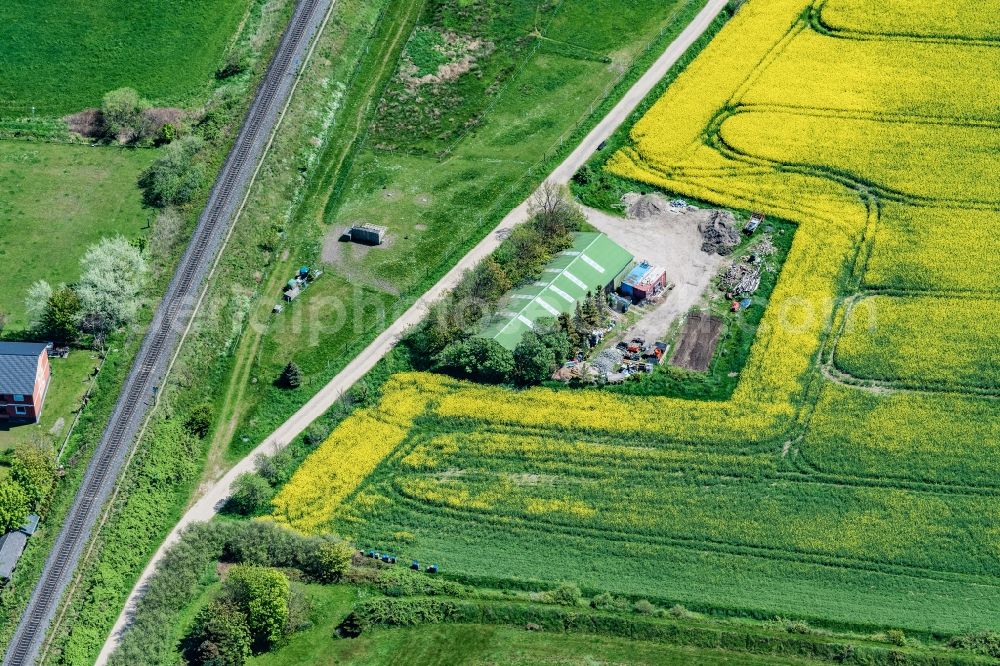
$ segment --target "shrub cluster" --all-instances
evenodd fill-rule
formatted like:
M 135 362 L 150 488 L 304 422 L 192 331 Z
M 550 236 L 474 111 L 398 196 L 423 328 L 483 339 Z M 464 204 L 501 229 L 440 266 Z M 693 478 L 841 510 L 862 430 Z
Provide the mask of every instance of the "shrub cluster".
M 227 521 L 208 524 L 195 524 L 186 531 L 180 541 L 165 554 L 137 607 L 133 622 L 109 663 L 119 666 L 150 666 L 176 662 L 176 647 L 172 631 L 177 616 L 183 608 L 193 602 L 213 579 L 204 576 L 211 563 L 219 560 L 246 565 L 250 568 L 273 567 L 299 569 L 311 580 L 327 582 L 339 579 L 345 572 L 345 559 L 330 554 L 345 553 L 349 547 L 332 537 L 307 537 L 267 522 L 251 521 Z M 243 624 L 239 620 L 241 604 L 252 597 L 249 588 L 271 590 L 282 585 L 269 574 L 247 573 L 254 583 L 244 585 L 240 593 L 221 597 L 229 606 L 220 606 L 215 609 L 222 619 L 210 623 L 207 616 L 194 624 L 204 640 L 225 640 L 234 647 L 228 654 L 243 655 Z M 287 599 L 287 622 L 283 621 L 283 627 L 293 629 L 301 626 L 303 613 L 297 609 L 296 596 L 292 593 Z M 267 623 L 256 625 L 248 617 L 246 628 L 251 640 L 246 650 L 253 650 L 253 636 L 275 638 Z M 262 633 L 254 634 L 254 626 Z
M 24 525 L 29 513 L 41 511 L 51 493 L 55 478 L 55 457 L 51 445 L 40 439 L 15 449 L 12 457 L 9 478 L 0 482 L 0 535 Z
M 182 642 L 182 652 L 190 664 L 241 666 L 250 654 L 266 652 L 279 645 L 290 631 L 288 626 L 290 589 L 287 577 L 278 570 L 254 565 L 236 565 L 229 570 L 220 594 L 200 612 L 190 630 Z

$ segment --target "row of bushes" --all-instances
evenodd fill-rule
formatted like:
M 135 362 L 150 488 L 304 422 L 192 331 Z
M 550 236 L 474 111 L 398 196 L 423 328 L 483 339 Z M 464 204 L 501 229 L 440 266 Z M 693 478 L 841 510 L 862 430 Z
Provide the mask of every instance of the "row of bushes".
M 412 626 L 431 623 L 487 624 L 521 626 L 536 630 L 559 632 L 581 632 L 710 649 L 721 649 L 746 653 L 795 657 L 838 663 L 866 665 L 918 665 L 937 666 L 979 663 L 978 658 L 964 655 L 923 652 L 876 645 L 860 645 L 788 631 L 781 633 L 753 631 L 751 627 L 726 627 L 699 625 L 672 620 L 656 620 L 639 616 L 585 611 L 558 606 L 519 603 L 485 602 L 430 597 L 418 598 L 386 598 L 369 599 L 361 602 L 338 628 L 338 634 L 344 637 L 356 636 L 370 628 L 378 626 Z
M 167 552 L 151 579 L 138 605 L 131 625 L 109 663 L 124 666 L 156 665 L 176 662 L 177 637 L 173 632 L 177 617 L 185 607 L 192 603 L 213 580 L 214 576 L 206 577 L 206 571 L 214 561 L 224 561 L 260 567 L 294 568 L 302 572 L 308 579 L 320 582 L 333 582 L 346 573 L 353 549 L 337 539 L 330 537 L 307 537 L 263 521 L 224 521 L 207 524 L 195 524 L 185 532 L 181 540 Z M 188 645 L 198 644 L 192 632 Z M 225 602 L 233 601 L 223 596 Z

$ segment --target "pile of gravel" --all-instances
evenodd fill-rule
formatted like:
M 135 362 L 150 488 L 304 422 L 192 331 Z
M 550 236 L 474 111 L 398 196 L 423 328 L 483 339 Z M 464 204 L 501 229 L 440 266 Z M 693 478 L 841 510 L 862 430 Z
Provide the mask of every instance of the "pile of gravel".
M 630 219 L 645 219 L 662 215 L 667 212 L 670 207 L 667 201 L 657 194 L 649 194 L 627 193 L 622 198 L 627 214 Z

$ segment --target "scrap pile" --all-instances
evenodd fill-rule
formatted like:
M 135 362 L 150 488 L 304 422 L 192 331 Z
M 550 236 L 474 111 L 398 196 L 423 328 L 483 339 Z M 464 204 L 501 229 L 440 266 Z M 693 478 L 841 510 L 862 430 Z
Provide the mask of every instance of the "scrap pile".
M 609 348 L 600 352 L 591 362 L 591 367 L 602 375 L 606 375 L 615 371 L 622 365 L 625 355 L 622 350 L 615 348 Z
M 747 294 L 755 292 L 759 287 L 761 276 L 761 266 L 738 262 L 732 264 L 721 277 L 719 283 L 720 290 L 730 294 Z
M 761 241 L 753 247 L 753 253 L 759 257 L 767 257 L 776 253 L 777 249 L 774 245 L 770 236 L 768 235 L 762 237 Z
M 718 210 L 712 212 L 709 218 L 698 225 L 704 241 L 701 247 L 702 251 L 710 254 L 715 252 L 721 256 L 729 255 L 735 246 L 740 242 L 740 236 L 735 227 L 735 216 L 729 211 Z

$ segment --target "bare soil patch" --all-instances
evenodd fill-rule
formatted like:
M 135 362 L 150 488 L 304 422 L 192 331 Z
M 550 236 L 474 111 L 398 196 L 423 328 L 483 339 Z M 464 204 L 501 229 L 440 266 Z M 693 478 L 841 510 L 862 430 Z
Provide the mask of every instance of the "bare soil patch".
M 712 359 L 717 342 L 721 333 L 723 322 L 721 318 L 704 313 L 690 313 L 688 317 L 681 335 L 680 341 L 670 363 L 675 366 L 701 372 L 707 371 Z

